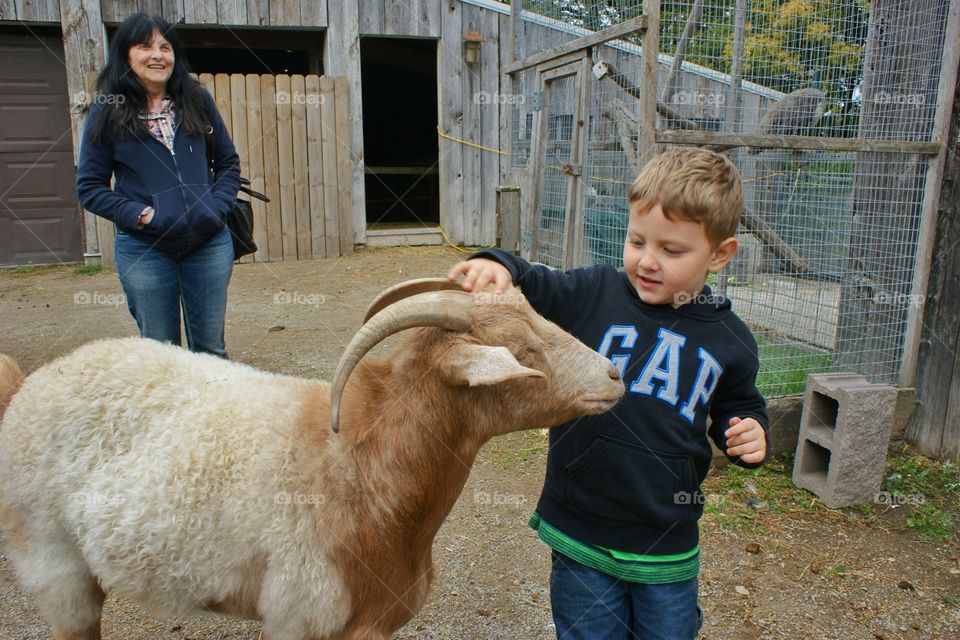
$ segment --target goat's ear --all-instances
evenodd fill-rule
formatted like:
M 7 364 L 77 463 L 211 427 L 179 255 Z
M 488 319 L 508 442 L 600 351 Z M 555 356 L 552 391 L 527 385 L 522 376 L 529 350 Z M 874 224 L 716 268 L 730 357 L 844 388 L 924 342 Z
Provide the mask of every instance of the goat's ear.
M 455 384 L 470 386 L 492 385 L 512 379 L 528 377 L 547 377 L 544 373 L 521 365 L 506 347 L 469 344 L 461 344 L 451 347 L 445 354 L 442 369 Z

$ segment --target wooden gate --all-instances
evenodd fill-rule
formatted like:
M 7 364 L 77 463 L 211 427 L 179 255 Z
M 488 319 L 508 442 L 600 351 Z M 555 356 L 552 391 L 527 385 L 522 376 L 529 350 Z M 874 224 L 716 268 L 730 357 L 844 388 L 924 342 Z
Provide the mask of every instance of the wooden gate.
M 575 231 L 583 227 L 584 195 L 582 171 L 585 164 L 587 129 L 585 122 L 589 108 L 590 59 L 585 50 L 572 55 L 560 57 L 537 67 L 536 80 L 537 91 L 534 96 L 533 130 L 531 140 L 531 157 L 534 163 L 527 191 L 530 195 L 524 215 L 524 236 L 529 238 L 527 258 L 565 269 L 571 268 L 579 259 L 583 234 Z
M 255 219 L 254 230 L 258 251 L 240 262 L 292 260 L 342 256 L 352 252 L 351 167 L 347 84 L 345 79 L 313 75 L 200 74 L 199 81 L 212 95 L 239 154 L 242 175 L 251 181 L 251 188 L 270 197 L 269 204 L 251 198 Z M 103 263 L 113 263 L 112 223 L 97 219 Z

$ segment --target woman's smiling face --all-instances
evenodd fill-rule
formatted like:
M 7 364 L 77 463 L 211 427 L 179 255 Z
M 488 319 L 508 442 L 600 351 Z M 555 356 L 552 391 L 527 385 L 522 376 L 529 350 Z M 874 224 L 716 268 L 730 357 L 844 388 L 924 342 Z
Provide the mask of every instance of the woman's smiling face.
M 138 79 L 141 85 L 151 94 L 165 94 L 166 84 L 172 73 L 175 62 L 173 48 L 169 41 L 161 35 L 158 31 L 154 31 L 149 42 L 141 43 L 131 46 L 128 52 L 128 61 L 131 69 Z

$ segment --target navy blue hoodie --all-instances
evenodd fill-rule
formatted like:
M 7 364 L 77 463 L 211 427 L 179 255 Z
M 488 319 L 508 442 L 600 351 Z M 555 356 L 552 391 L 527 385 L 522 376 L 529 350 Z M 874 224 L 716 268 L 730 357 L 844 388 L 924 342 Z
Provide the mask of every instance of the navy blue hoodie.
M 176 254 L 188 252 L 203 244 L 224 226 L 227 212 L 231 209 L 238 193 L 240 172 L 238 156 L 210 94 L 201 88 L 204 107 L 214 132 L 215 176 L 210 172 L 203 134 L 190 135 L 177 126 L 173 154 L 149 133 L 111 137 L 101 144 L 95 144 L 86 126 L 80 152 L 77 174 L 77 192 L 81 206 L 97 215 L 112 221 L 125 232 L 167 253 Z M 139 215 L 148 204 L 155 209 L 154 218 L 142 229 L 137 229 Z M 108 107 L 96 103 L 88 114 L 87 123 L 91 122 L 99 109 Z M 114 188 L 110 188 L 111 174 L 115 177 Z
M 704 506 L 700 486 L 710 467 L 712 451 L 707 438 L 707 417 L 713 419 L 708 434 L 725 453 L 724 433 L 732 417 L 754 417 L 766 430 L 768 422 L 765 401 L 754 384 L 759 365 L 756 343 L 748 327 L 732 313 L 729 300 L 712 294 L 707 287 L 697 299 L 676 309 L 669 305 L 644 304 L 625 273 L 605 265 L 562 272 L 531 264 L 508 253 L 494 249 L 473 256 L 493 259 L 506 267 L 533 307 L 542 314 L 612 361 L 619 368 L 628 391 L 619 404 L 606 414 L 579 419 L 551 429 L 546 478 L 536 512 L 550 525 L 583 542 L 629 553 L 663 555 L 686 553 L 698 546 L 698 522 Z

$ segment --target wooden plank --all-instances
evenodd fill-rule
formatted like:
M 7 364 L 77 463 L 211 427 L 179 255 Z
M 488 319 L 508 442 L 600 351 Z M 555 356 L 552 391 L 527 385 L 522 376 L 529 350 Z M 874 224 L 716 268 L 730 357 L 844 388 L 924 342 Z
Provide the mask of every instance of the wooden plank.
M 659 41 L 659 2 L 655 0 L 644 0 L 644 10 L 645 28 L 642 45 L 641 78 L 642 94 L 640 100 L 640 117 L 637 147 L 640 166 L 644 165 L 656 154 L 657 130 L 657 64 Z
M 337 182 L 338 178 L 337 169 L 336 108 L 334 93 L 334 82 L 332 78 L 325 76 L 319 79 L 320 111 L 322 165 L 323 203 L 325 237 L 324 241 L 325 247 L 324 252 L 327 257 L 340 256 L 338 197 Z
M 116 24 L 122 22 L 127 16 L 138 11 L 136 0 L 115 0 L 111 2 L 101 2 L 102 20 L 106 23 L 112 23 Z
M 446 4 L 442 2 L 437 2 L 430 0 L 421 0 L 420 5 L 420 15 L 418 27 L 418 35 L 422 37 L 439 38 L 441 34 L 442 16 L 442 12 L 446 10 Z
M 162 4 L 162 0 L 139 0 L 138 10 L 150 16 L 161 15 L 163 10 Z
M 185 13 L 184 0 L 162 0 L 162 11 L 161 15 L 169 22 L 174 25 L 178 24 L 185 21 Z
M 60 9 L 58 3 L 52 0 L 22 0 L 22 3 L 18 3 L 17 12 L 21 21 L 36 22 L 59 22 L 60 18 Z
M 334 2 L 328 4 L 328 23 L 340 27 L 328 30 L 324 43 L 324 55 L 325 73 L 335 77 L 344 76 L 348 82 L 349 112 L 351 120 L 349 130 L 350 138 L 352 183 L 351 190 L 354 242 L 359 244 L 365 242 L 366 226 L 365 188 L 363 169 L 364 163 L 361 79 L 358 24 L 359 20 L 357 2 Z
M 300 0 L 300 25 L 306 27 L 314 26 L 317 27 L 325 27 L 328 25 L 327 18 L 327 2 L 320 0 Z
M 466 71 L 462 53 L 462 3 L 454 2 L 442 14 L 442 38 L 438 49 L 439 115 L 439 125 L 441 130 L 452 138 L 462 138 L 463 132 L 464 76 Z M 463 146 L 455 141 L 441 137 L 438 141 L 439 148 L 440 222 L 448 237 L 455 243 L 462 243 L 464 236 L 463 185 Z
M 772 148 L 872 152 L 936 155 L 942 146 L 935 142 L 916 142 L 901 140 L 885 140 L 861 138 L 830 138 L 784 135 L 772 135 L 749 133 L 735 133 L 675 130 L 662 130 L 657 132 L 656 142 L 670 144 L 719 145 L 735 147 L 763 146 Z
M 199 74 L 198 80 L 199 84 L 209 93 L 216 103 L 216 82 L 213 74 L 205 73 Z
M 482 211 L 481 200 L 482 151 L 474 145 L 481 143 L 481 112 L 490 108 L 486 104 L 482 104 L 479 97 L 483 87 L 481 83 L 482 63 L 473 65 L 464 64 L 462 109 L 463 113 L 462 139 L 471 144 L 462 144 L 463 174 L 463 226 L 462 243 L 469 246 L 477 246 L 482 244 L 481 219 Z M 473 31 L 480 31 L 481 8 L 469 5 L 463 5 L 462 22 L 462 33 Z
M 247 10 L 246 3 L 235 0 L 217 0 L 217 9 L 218 23 L 225 26 L 242 25 L 247 25 Z
M 251 182 L 250 186 L 255 191 L 264 192 L 265 188 L 262 135 L 263 131 L 260 86 L 260 77 L 255 74 L 247 74 L 245 78 L 247 105 L 248 169 L 246 176 Z M 254 216 L 254 239 L 258 247 L 253 257 L 257 261 L 264 261 L 269 260 L 269 249 L 267 235 L 267 227 L 265 205 L 260 199 L 250 198 Z
M 269 0 L 246 0 L 247 25 L 256 26 L 266 26 L 270 25 L 270 4 Z
M 230 74 L 230 104 L 232 126 L 231 135 L 240 160 L 241 175 L 249 177 L 250 173 L 249 158 L 249 144 L 247 132 L 247 112 L 246 81 L 244 76 L 240 74 Z M 249 255 L 241 259 L 240 262 L 253 262 L 253 256 Z
M 363 35 L 381 35 L 385 33 L 384 24 L 385 0 L 358 0 L 359 33 Z
M 499 142 L 497 147 L 506 153 L 499 156 L 499 168 L 498 185 L 510 184 L 509 177 L 512 167 L 512 159 L 510 155 L 512 147 L 511 130 L 517 99 L 501 101 L 499 117 Z M 507 39 L 508 43 L 506 47 L 501 46 L 499 54 L 501 64 L 515 59 L 512 52 L 516 49 L 512 45 L 512 32 L 513 26 L 511 16 L 500 14 L 499 26 L 501 42 Z M 519 75 L 506 75 L 498 66 L 499 78 L 499 90 L 501 95 L 516 96 Z
M 503 71 L 511 74 L 521 70 L 537 66 L 560 56 L 585 49 L 637 32 L 644 32 L 647 28 L 647 15 L 641 15 L 613 26 L 573 40 L 541 53 L 535 54 L 521 61 L 504 65 Z
M 0 0 L 0 20 L 9 21 L 18 19 L 18 8 L 15 0 Z M 97 6 L 99 11 L 99 2 Z
M 184 0 L 184 19 L 187 24 L 217 24 L 217 0 Z
M 264 74 L 260 78 L 261 112 L 263 125 L 262 136 L 264 175 L 264 193 L 270 198 L 270 202 L 265 204 L 265 226 L 268 260 L 282 260 L 284 256 L 282 231 L 278 143 L 278 124 L 276 90 L 276 76 Z M 289 125 L 289 116 L 286 123 Z
M 270 0 L 270 22 L 271 26 L 299 26 L 300 20 L 300 7 L 299 0 Z
M 321 142 L 322 133 L 320 104 L 318 99 L 320 90 L 319 77 L 315 75 L 308 75 L 305 79 L 306 120 L 308 167 L 308 183 L 310 203 L 311 241 L 313 258 L 326 257 L 326 241 L 324 183 L 324 166 Z
M 290 78 L 291 92 L 291 109 L 294 188 L 296 205 L 295 214 L 296 221 L 295 228 L 298 259 L 313 258 L 311 235 L 311 206 L 308 177 L 309 166 L 308 156 L 306 106 L 302 98 L 305 94 L 305 83 L 304 76 L 297 74 Z
M 339 255 L 348 255 L 353 253 L 354 244 L 353 217 L 351 195 L 351 180 L 352 168 L 350 142 L 350 131 L 348 85 L 346 78 L 336 76 L 334 83 L 336 130 L 338 213 L 339 217 Z
M 413 25 L 414 11 L 419 12 L 418 0 L 385 0 L 384 5 L 384 28 L 383 33 L 386 35 L 395 35 L 406 36 L 415 35 L 415 29 Z
M 229 74 L 216 74 L 214 77 L 216 91 L 214 95 L 217 108 L 225 124 L 226 129 L 233 139 L 232 128 L 231 84 Z
M 480 204 L 475 216 L 475 238 L 478 246 L 485 246 L 494 243 L 496 238 L 496 186 L 500 171 L 500 155 L 491 151 L 479 150 L 481 165 L 480 170 L 472 179 L 476 181 Z M 493 96 L 499 97 L 500 85 L 500 69 L 499 44 L 500 38 L 499 25 L 500 13 L 481 9 L 480 17 L 480 32 L 485 41 L 481 49 L 480 79 L 481 91 Z M 479 143 L 488 149 L 498 149 L 499 142 L 501 105 L 499 98 L 477 106 L 480 118 L 480 132 Z
M 85 115 L 79 103 L 81 97 L 92 96 L 97 73 L 104 63 L 105 55 L 102 21 L 99 0 L 60 0 L 61 20 L 63 27 L 63 44 L 73 144 L 74 160 L 78 157 Z M 103 249 L 94 214 L 83 211 L 84 223 L 85 251 L 95 253 Z M 0 12 L 10 10 L 9 6 Z
M 282 255 L 285 260 L 296 260 L 298 256 L 297 249 L 296 215 L 297 207 L 294 183 L 294 164 L 292 122 L 292 113 L 290 101 L 291 85 L 289 75 L 276 75 L 277 115 L 277 136 L 279 183 L 279 194 L 282 246 Z

